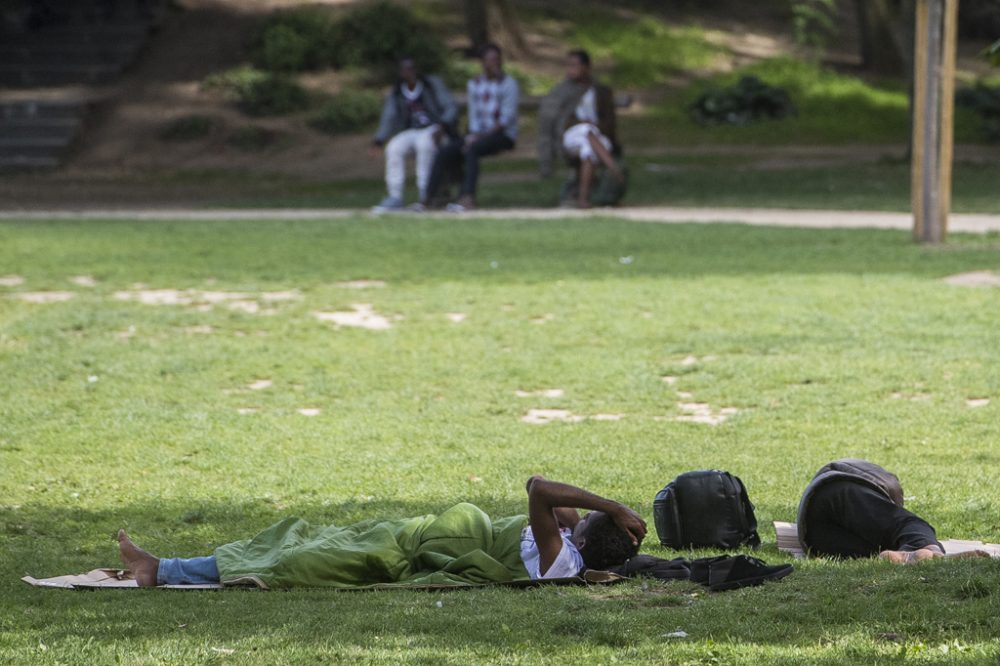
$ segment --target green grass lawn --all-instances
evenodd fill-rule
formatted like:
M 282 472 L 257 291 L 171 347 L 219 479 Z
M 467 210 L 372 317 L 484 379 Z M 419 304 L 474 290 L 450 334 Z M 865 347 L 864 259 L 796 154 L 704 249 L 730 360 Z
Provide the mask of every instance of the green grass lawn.
M 766 561 L 781 561 L 769 521 L 793 518 L 800 493 L 816 469 L 833 457 L 862 455 L 899 473 L 912 509 L 930 519 L 942 536 L 1000 540 L 1000 499 L 996 491 L 1000 397 L 1000 289 L 951 287 L 939 278 L 967 270 L 1000 269 L 1000 236 L 958 236 L 942 249 L 914 246 L 907 233 L 638 224 L 606 219 L 531 221 L 354 218 L 340 221 L 192 222 L 7 222 L 0 224 L 0 275 L 25 278 L 0 290 L 0 663 L 129 664 L 251 663 L 485 663 L 996 664 L 1000 651 L 1000 570 L 996 561 L 935 562 L 904 569 L 878 562 L 806 561 L 784 582 L 713 596 L 690 584 L 629 583 L 615 588 L 362 593 L 316 591 L 189 593 L 150 591 L 82 593 L 29 588 L 18 580 L 116 564 L 114 531 L 125 525 L 138 542 L 159 555 L 201 555 L 292 513 L 322 523 L 440 511 L 458 500 L 471 500 L 495 516 L 525 511 L 524 480 L 536 471 L 621 499 L 651 519 L 651 497 L 669 479 L 686 470 L 720 466 L 742 476 L 759 511 Z M 241 293 L 240 306 L 150 305 L 114 297 L 145 288 Z M 393 326 L 388 330 L 336 329 L 311 313 L 346 310 L 354 303 L 368 303 Z M 581 415 L 622 414 L 621 420 L 529 425 L 520 419 L 531 408 L 564 408 Z M 740 410 L 719 427 L 675 421 L 685 400 Z M 49 291 L 73 293 L 65 302 L 28 303 L 17 294 Z M 564 389 L 561 398 L 516 397 L 515 390 Z M 338 281 L 385 280 L 382 288 L 345 289 Z M 267 301 L 262 294 L 296 289 L 300 299 Z M 642 550 L 670 557 L 651 537 Z M 74 276 L 91 276 L 97 286 L 73 284 Z M 985 407 L 968 408 L 969 398 L 992 399 Z M 261 378 L 273 383 L 262 391 L 247 388 Z M 689 638 L 664 638 L 681 628 Z

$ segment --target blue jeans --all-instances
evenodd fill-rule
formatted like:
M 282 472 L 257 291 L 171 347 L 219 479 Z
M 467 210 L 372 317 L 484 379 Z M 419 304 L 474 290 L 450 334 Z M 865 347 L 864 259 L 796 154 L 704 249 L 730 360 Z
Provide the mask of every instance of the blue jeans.
M 209 557 L 185 558 L 160 558 L 157 574 L 157 585 L 187 585 L 219 583 L 220 577 L 214 555 Z

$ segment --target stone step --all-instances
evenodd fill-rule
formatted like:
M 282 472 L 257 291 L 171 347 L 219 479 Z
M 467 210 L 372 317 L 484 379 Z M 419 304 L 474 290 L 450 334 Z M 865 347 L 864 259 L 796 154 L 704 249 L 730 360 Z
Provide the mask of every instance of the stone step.
M 18 101 L 0 102 L 0 122 L 13 120 L 28 119 L 63 120 L 77 120 L 82 116 L 84 109 L 84 103 L 73 101 L 58 101 Z
M 54 64 L 20 65 L 0 64 L 0 86 L 21 87 L 51 87 L 78 84 L 95 84 L 111 82 L 124 70 L 124 63 L 108 64 L 73 64 Z
M 37 157 L 15 156 L 5 156 L 0 153 L 0 170 L 17 170 L 39 168 L 53 168 L 58 166 L 61 161 L 58 157 L 51 156 Z
M 85 42 L 92 43 L 99 40 L 111 38 L 123 39 L 140 37 L 153 28 L 150 21 L 104 22 L 66 22 L 38 27 L 33 29 L 10 30 L 0 25 L 0 36 L 6 44 L 19 45 L 35 43 L 46 40 L 56 40 L 68 42 Z
M 0 135 L 0 151 L 11 151 L 32 150 L 36 148 L 60 148 L 69 144 L 73 137 L 73 133 L 68 136 L 6 136 Z
M 80 121 L 73 119 L 57 119 L 53 121 L 44 119 L 16 120 L 0 120 L 0 141 L 7 139 L 16 139 L 28 141 L 35 140 L 58 140 L 68 144 L 73 138 L 80 127 Z
M 131 61 L 142 46 L 143 40 L 122 42 L 111 42 L 100 44 L 47 43 L 21 46 L 13 46 L 0 43 L 0 63 L 7 65 L 56 65 L 68 62 L 83 63 L 103 63 L 110 64 Z
M 26 159 L 35 158 L 59 158 L 68 146 L 65 142 L 53 142 L 29 144 L 17 145 L 7 145 L 5 140 L 0 139 L 0 157 L 14 160 L 22 158 Z

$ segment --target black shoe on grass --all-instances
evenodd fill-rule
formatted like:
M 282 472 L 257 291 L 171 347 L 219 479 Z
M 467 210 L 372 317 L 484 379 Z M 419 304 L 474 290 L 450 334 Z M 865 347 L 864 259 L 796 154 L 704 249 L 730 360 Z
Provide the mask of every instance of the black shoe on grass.
M 703 584 L 711 591 L 723 591 L 763 584 L 764 582 L 778 580 L 785 577 L 794 571 L 792 564 L 768 565 L 762 560 L 744 555 L 732 557 L 726 556 L 693 561 L 691 571 L 691 580 Z

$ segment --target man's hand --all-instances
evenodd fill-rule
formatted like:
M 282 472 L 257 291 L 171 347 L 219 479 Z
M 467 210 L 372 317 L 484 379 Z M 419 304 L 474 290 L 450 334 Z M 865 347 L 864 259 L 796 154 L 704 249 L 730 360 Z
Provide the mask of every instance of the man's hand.
M 368 150 L 368 154 L 372 157 L 382 157 L 384 153 L 384 148 L 382 145 L 373 143 L 369 146 Z
M 463 144 L 463 151 L 468 150 L 470 146 L 477 142 L 481 138 L 481 134 L 469 134 L 465 136 Z
M 647 527 L 645 522 L 639 514 L 630 508 L 619 503 L 614 510 L 608 512 L 618 527 L 629 535 L 634 545 L 638 546 L 647 533 Z
M 526 485 L 529 498 L 529 520 L 540 555 L 540 573 L 544 574 L 555 560 L 562 549 L 562 538 L 559 532 L 559 520 L 556 509 L 562 508 L 585 509 L 604 512 L 610 516 L 618 527 L 627 533 L 636 546 L 646 534 L 646 523 L 634 510 L 619 503 L 596 495 L 581 488 L 548 480 L 538 474 L 530 478 Z

